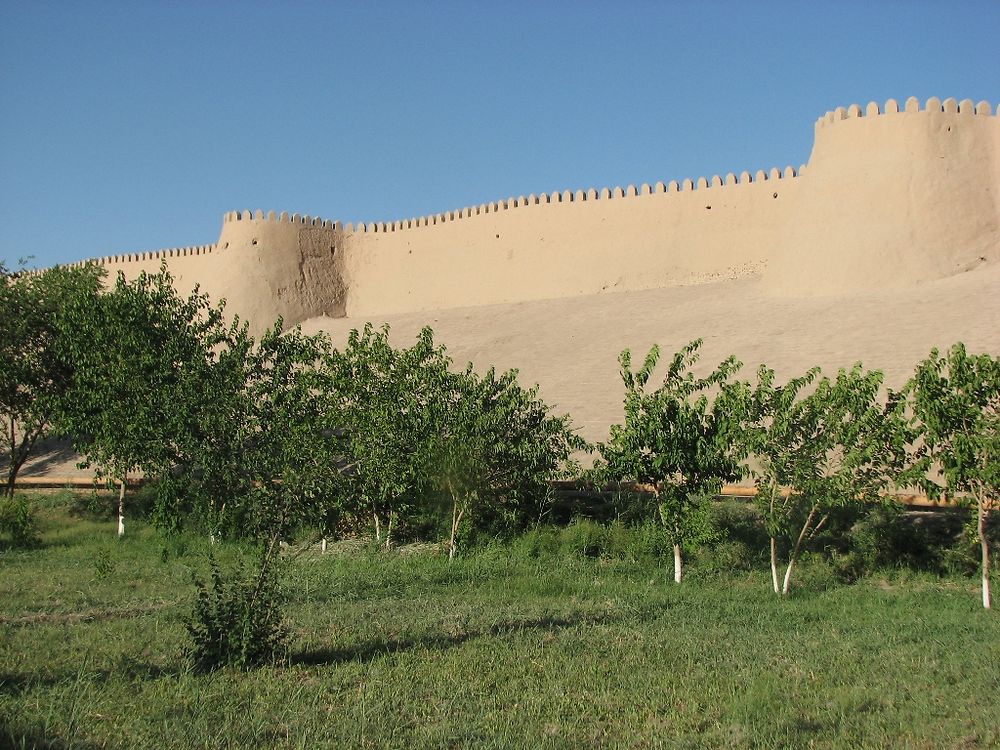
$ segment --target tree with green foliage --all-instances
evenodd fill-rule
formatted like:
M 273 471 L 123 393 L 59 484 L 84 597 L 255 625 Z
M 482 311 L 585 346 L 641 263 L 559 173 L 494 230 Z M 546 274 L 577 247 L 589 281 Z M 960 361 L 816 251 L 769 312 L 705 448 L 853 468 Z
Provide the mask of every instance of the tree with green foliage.
M 192 643 L 189 655 L 199 669 L 212 669 L 230 663 L 246 669 L 280 659 L 287 632 L 282 610 L 283 592 L 275 570 L 281 543 L 303 528 L 319 526 L 325 533 L 335 525 L 345 502 L 350 500 L 344 441 L 336 392 L 325 364 L 332 353 L 328 338 L 322 334 L 307 336 L 298 328 L 283 332 L 280 320 L 255 343 L 243 327 L 225 346 L 219 347 L 211 386 L 219 408 L 208 413 L 219 421 L 206 425 L 184 463 L 177 465 L 165 484 L 171 503 L 162 503 L 159 512 L 169 525 L 178 526 L 193 517 L 206 523 L 212 536 L 252 539 L 261 544 L 253 574 L 241 567 L 226 575 L 214 565 L 210 585 L 197 580 L 198 598 L 187 624 Z
M 328 360 L 329 382 L 337 397 L 337 410 L 343 421 L 348 464 L 346 468 L 354 493 L 373 520 L 376 540 L 388 548 L 391 544 L 393 528 L 398 518 L 409 514 L 428 490 L 425 470 L 435 428 L 432 401 L 446 388 L 451 376 L 448 370 L 450 362 L 443 348 L 435 345 L 431 328 L 424 327 L 414 345 L 402 350 L 390 345 L 388 325 L 377 331 L 368 323 L 362 331 L 353 330 L 344 349 L 333 353 Z
M 781 386 L 775 385 L 775 371 L 761 365 L 755 387 L 744 386 L 746 422 L 741 432 L 745 455 L 751 456 L 746 467 L 757 483 L 757 502 L 770 539 L 770 559 L 773 591 L 784 596 L 789 593 L 793 570 L 806 543 L 825 526 L 833 509 L 863 501 L 874 502 L 884 500 L 884 491 L 903 466 L 906 440 L 900 399 L 892 392 L 884 405 L 879 397 L 883 379 L 881 371 L 864 371 L 858 363 L 850 370 L 841 370 L 834 381 L 821 376 L 817 367 Z M 788 559 L 783 581 L 779 583 L 778 560 L 779 539 L 788 539 Z
M 733 356 L 728 358 L 706 377 L 696 377 L 689 369 L 697 362 L 702 339 L 689 343 L 675 354 L 660 386 L 651 390 L 647 386 L 660 357 L 660 347 L 653 346 L 639 370 L 633 371 L 629 349 L 620 354 L 621 373 L 626 390 L 624 402 L 624 424 L 611 426 L 609 442 L 598 445 L 604 464 L 598 468 L 598 475 L 620 482 L 631 481 L 653 486 L 661 520 L 674 546 L 674 581 L 682 581 L 682 550 L 694 548 L 713 537 L 710 502 L 723 483 L 740 477 L 740 464 L 735 433 L 739 426 L 741 399 L 731 395 L 731 378 L 741 365 Z
M 57 266 L 38 273 L 10 272 L 0 263 L 0 415 L 3 419 L 8 461 L 5 494 L 12 497 L 17 475 L 37 444 L 50 433 L 53 415 L 72 387 L 74 369 L 59 353 L 65 348 L 67 332 L 64 325 L 63 310 L 74 305 L 85 306 L 93 303 L 99 291 L 104 271 L 94 264 L 72 267 Z
M 444 494 L 450 507 L 449 560 L 457 553 L 457 539 L 463 520 L 480 509 L 488 509 L 494 515 L 506 516 L 514 524 L 521 522 L 526 506 L 539 507 L 539 500 L 548 494 L 548 481 L 567 476 L 574 470 L 571 453 L 587 448 L 586 442 L 571 430 L 569 416 L 554 416 L 538 395 L 537 386 L 527 391 L 517 383 L 517 371 L 511 370 L 498 375 L 492 367 L 481 378 L 469 364 L 465 371 L 435 381 L 438 391 L 433 393 L 429 403 L 436 412 L 425 469 L 434 487 Z
M 975 534 L 980 544 L 982 600 L 984 608 L 991 609 L 990 554 L 988 524 L 990 509 L 1000 506 L 1000 359 L 986 354 L 968 354 L 963 343 L 957 343 L 943 356 L 934 348 L 928 358 L 919 363 L 905 390 L 917 433 L 913 465 L 906 474 L 907 479 L 918 482 L 930 493 L 936 495 L 946 494 L 955 501 L 971 501 L 975 506 Z
M 155 274 L 142 273 L 130 282 L 120 273 L 113 288 L 102 295 L 74 298 L 64 309 L 65 336 L 60 339 L 56 353 L 73 368 L 73 397 L 62 401 L 53 421 L 61 434 L 71 438 L 85 465 L 94 465 L 101 475 L 119 484 L 118 535 L 124 535 L 125 489 L 128 476 L 139 471 L 148 478 L 163 476 L 174 466 L 185 461 L 187 451 L 199 440 L 206 413 L 217 408 L 211 386 L 217 349 L 233 332 L 224 322 L 221 306 L 212 306 L 207 297 L 196 290 L 185 298 L 177 294 L 165 265 Z
M 217 408 L 207 414 L 219 421 L 201 426 L 200 441 L 192 445 L 184 462 L 175 467 L 167 483 L 176 504 L 161 507 L 164 524 L 176 527 L 192 514 L 204 521 L 213 535 L 259 539 L 270 545 L 288 537 L 296 530 L 309 526 L 328 528 L 334 524 L 347 490 L 345 444 L 336 392 L 323 365 L 331 350 L 328 338 L 321 334 L 306 336 L 297 328 L 283 332 L 281 319 L 256 342 L 246 334 L 245 328 L 217 353 L 211 386 Z

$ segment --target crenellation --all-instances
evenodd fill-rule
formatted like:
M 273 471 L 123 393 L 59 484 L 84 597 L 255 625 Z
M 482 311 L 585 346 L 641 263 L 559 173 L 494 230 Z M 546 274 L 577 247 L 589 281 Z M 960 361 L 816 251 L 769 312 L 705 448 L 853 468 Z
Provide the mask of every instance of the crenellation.
M 137 270 L 149 270 L 152 264 L 165 259 L 192 278 L 201 273 L 182 269 L 215 268 L 216 258 L 203 258 L 218 249 L 223 257 L 260 242 L 261 248 L 253 257 L 281 257 L 282 253 L 301 252 L 319 239 L 302 240 L 303 233 L 317 228 L 345 234 L 347 243 L 337 239 L 337 264 L 351 264 L 354 252 L 363 252 L 368 260 L 359 263 L 357 272 L 367 279 L 379 278 L 395 290 L 397 304 L 410 304 L 421 295 L 397 287 L 416 278 L 411 274 L 397 282 L 378 264 L 390 264 L 402 248 L 419 264 L 424 257 L 432 257 L 438 286 L 445 287 L 453 266 L 461 266 L 455 273 L 466 273 L 465 266 L 443 259 L 459 245 L 463 251 L 483 249 L 489 262 L 496 261 L 491 255 L 499 247 L 509 263 L 503 269 L 525 268 L 519 254 L 512 261 L 509 250 L 544 234 L 545 249 L 556 257 L 572 244 L 576 250 L 579 236 L 592 237 L 603 246 L 616 247 L 627 238 L 628 246 L 640 246 L 650 253 L 645 263 L 660 263 L 655 273 L 645 274 L 634 259 L 626 270 L 626 284 L 643 284 L 645 278 L 673 278 L 688 260 L 661 260 L 652 245 L 654 241 L 669 252 L 673 242 L 714 247 L 709 255 L 717 260 L 699 260 L 700 266 L 690 271 L 692 278 L 718 270 L 706 266 L 727 255 L 724 247 L 756 242 L 761 246 L 793 242 L 782 234 L 760 240 L 773 227 L 793 226 L 792 217 L 806 205 L 838 206 L 837 212 L 820 212 L 824 223 L 839 221 L 841 203 L 850 204 L 854 213 L 867 216 L 868 207 L 853 197 L 845 197 L 842 191 L 828 195 L 828 185 L 841 186 L 875 158 L 882 162 L 885 153 L 901 174 L 920 174 L 919 169 L 931 168 L 955 190 L 950 172 L 940 172 L 939 164 L 911 166 L 909 160 L 896 157 L 897 142 L 924 143 L 913 138 L 934 139 L 945 131 L 942 118 L 963 116 L 962 139 L 952 138 L 934 144 L 947 152 L 965 145 L 968 139 L 982 139 L 981 133 L 992 132 L 986 139 L 995 138 L 995 120 L 988 124 L 982 120 L 995 114 L 990 101 L 949 98 L 942 100 L 932 96 L 923 104 L 913 96 L 906 100 L 903 110 L 909 117 L 898 117 L 901 108 L 895 99 L 886 99 L 884 106 L 872 100 L 865 106 L 855 103 L 828 111 L 816 121 L 816 141 L 808 164 L 720 174 L 673 180 L 613 187 L 568 189 L 514 196 L 490 202 L 407 219 L 343 224 L 316 216 L 247 209 L 224 212 L 222 233 L 218 244 L 105 256 L 94 262 L 107 266 L 125 266 Z M 571 210 L 550 212 L 539 209 L 489 217 L 489 222 L 464 222 L 446 233 L 415 236 L 403 243 L 384 235 L 458 222 L 462 219 L 501 214 L 511 209 L 557 203 L 585 204 Z M 666 197 L 670 194 L 740 186 L 742 190 L 727 195 L 725 212 L 705 213 L 706 204 L 716 202 L 693 196 Z M 999 190 L 990 186 L 967 199 L 982 226 L 989 227 L 996 225 L 995 207 L 980 209 L 978 204 Z M 799 237 L 798 246 L 817 248 L 827 241 L 821 233 L 802 242 L 806 230 L 795 225 L 789 237 Z M 781 188 L 782 201 L 772 201 L 778 194 L 778 187 L 766 184 L 777 180 L 790 181 L 806 175 L 810 175 L 793 186 Z M 658 200 L 625 202 L 620 199 L 656 195 L 672 201 L 669 205 Z M 882 195 L 900 189 L 895 182 L 886 183 L 877 177 Z M 830 231 L 831 240 L 853 235 L 849 224 L 838 233 Z M 928 226 L 934 217 L 940 226 L 949 221 L 926 208 Z M 760 227 L 754 226 L 754 218 L 765 213 L 772 217 Z M 521 276 L 513 276 L 505 288 L 519 287 Z M 769 249 L 752 256 L 754 265 L 769 254 Z M 349 273 L 343 286 L 345 296 L 351 292 Z M 475 286 L 475 280 L 466 278 L 458 286 Z M 584 289 L 589 282 L 581 282 L 572 289 Z M 533 281 L 532 288 L 544 288 L 544 283 Z M 852 246 L 860 246 L 864 240 L 855 238 Z M 981 118 L 975 124 L 971 120 L 973 115 Z M 881 120 L 882 115 L 891 116 L 891 120 Z M 847 164 L 853 165 L 853 172 L 846 169 Z M 853 123 L 839 126 L 841 120 Z M 833 268 L 831 278 L 840 272 Z M 537 226 L 545 232 L 527 228 Z M 746 265 L 745 257 L 737 265 Z M 961 162 L 966 171 L 972 168 Z M 576 269 L 566 272 L 572 277 Z

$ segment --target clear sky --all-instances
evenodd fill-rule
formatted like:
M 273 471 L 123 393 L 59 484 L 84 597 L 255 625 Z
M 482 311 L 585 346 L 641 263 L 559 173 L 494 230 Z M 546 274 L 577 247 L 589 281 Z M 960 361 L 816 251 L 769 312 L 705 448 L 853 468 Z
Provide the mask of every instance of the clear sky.
M 21 256 L 32 255 L 35 266 L 104 255 L 212 243 L 217 239 L 224 211 L 245 208 L 295 212 L 348 222 L 393 220 L 434 213 L 522 194 L 692 178 L 807 162 L 815 119 L 836 106 L 914 96 L 1000 101 L 1000 1 L 726 2 L 555 1 L 365 2 L 76 1 L 0 0 L 0 258 L 10 266 Z

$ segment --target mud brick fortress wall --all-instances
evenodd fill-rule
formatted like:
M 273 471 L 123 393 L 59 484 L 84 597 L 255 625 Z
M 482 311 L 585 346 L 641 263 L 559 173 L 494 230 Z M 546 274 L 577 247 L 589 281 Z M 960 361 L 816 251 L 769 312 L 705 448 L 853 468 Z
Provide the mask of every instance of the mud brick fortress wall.
M 910 98 L 901 107 L 895 100 L 836 108 L 816 121 L 814 145 L 807 165 L 626 187 L 577 189 L 514 197 L 419 218 L 353 225 L 296 214 L 238 210 L 225 215 L 219 240 L 213 245 L 96 258 L 112 279 L 119 270 L 130 278 L 166 262 L 180 291 L 187 293 L 196 283 L 215 299 L 226 298 L 228 310 L 252 322 L 257 330 L 281 315 L 289 325 L 315 316 L 357 317 L 681 285 L 753 275 L 773 294 L 799 296 L 846 293 L 889 286 L 910 286 L 1000 262 L 1000 120 L 987 102 Z

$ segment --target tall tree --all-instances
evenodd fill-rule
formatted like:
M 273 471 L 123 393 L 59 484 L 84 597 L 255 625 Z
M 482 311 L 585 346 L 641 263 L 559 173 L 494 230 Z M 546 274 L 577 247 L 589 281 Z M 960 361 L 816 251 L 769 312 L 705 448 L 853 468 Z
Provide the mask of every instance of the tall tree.
M 157 274 L 143 274 L 129 282 L 120 273 L 112 290 L 93 299 L 77 299 L 64 310 L 67 336 L 60 341 L 59 355 L 73 367 L 73 398 L 63 401 L 55 418 L 60 433 L 69 436 L 87 463 L 119 484 L 118 535 L 125 534 L 125 488 L 128 475 L 139 471 L 149 477 L 159 476 L 184 459 L 186 450 L 199 438 L 206 411 L 216 408 L 211 386 L 217 347 L 232 333 L 223 320 L 221 306 L 213 306 L 206 296 L 195 291 L 185 298 L 178 295 L 164 265 Z
M 639 370 L 633 372 L 629 349 L 620 354 L 621 373 L 626 390 L 624 405 L 625 423 L 612 426 L 609 441 L 598 446 L 604 462 L 601 473 L 616 481 L 631 481 L 651 485 L 655 492 L 661 520 L 674 546 L 674 581 L 680 584 L 683 573 L 682 549 L 696 547 L 712 535 L 709 501 L 725 481 L 731 481 L 740 475 L 739 457 L 734 436 L 739 424 L 741 399 L 731 396 L 731 378 L 741 365 L 733 356 L 728 358 L 706 377 L 696 377 L 689 369 L 698 361 L 701 339 L 690 343 L 675 354 L 660 386 L 651 390 L 647 386 L 660 357 L 660 349 L 654 345 Z
M 567 476 L 576 465 L 571 460 L 572 453 L 586 448 L 587 444 L 571 430 L 569 416 L 555 416 L 539 397 L 537 387 L 525 391 L 517 382 L 517 372 L 513 370 L 498 375 L 492 367 L 480 377 L 469 364 L 463 373 L 451 373 L 435 381 L 430 404 L 436 413 L 425 470 L 433 486 L 443 493 L 450 508 L 449 560 L 457 553 L 457 538 L 463 521 L 480 508 L 489 508 L 493 514 L 506 516 L 515 523 L 523 519 L 526 507 L 539 507 L 539 499 L 546 496 L 549 480 Z
M 12 496 L 18 473 L 39 441 L 49 433 L 53 416 L 73 385 L 73 367 L 59 354 L 65 343 L 64 311 L 69 307 L 93 305 L 99 291 L 104 270 L 94 264 L 77 267 L 57 266 L 38 273 L 10 272 L 0 263 L 0 414 L 3 418 L 8 464 L 5 493 Z
M 969 354 L 962 343 L 957 343 L 943 356 L 934 348 L 928 358 L 920 363 L 905 390 L 914 415 L 919 438 L 915 443 L 915 461 L 907 477 L 919 481 L 929 492 L 939 495 L 945 493 L 954 500 L 974 503 L 977 535 L 980 544 L 982 600 L 984 608 L 991 609 L 991 566 L 988 524 L 990 509 L 1000 506 L 1000 359 L 986 354 Z
M 743 392 L 747 401 L 746 420 L 740 435 L 750 457 L 746 468 L 757 482 L 757 500 L 770 540 L 771 576 L 775 594 L 789 594 L 793 570 L 806 543 L 827 524 L 832 509 L 863 501 L 875 502 L 884 499 L 884 491 L 903 466 L 905 452 L 901 400 L 892 393 L 884 404 L 879 397 L 883 378 L 881 371 L 864 371 L 859 364 L 850 370 L 841 370 L 833 381 L 820 375 L 818 367 L 779 386 L 775 384 L 775 371 L 761 365 L 756 386 Z M 779 582 L 778 548 L 780 540 L 787 540 L 788 558 L 783 580 Z
M 398 517 L 411 511 L 428 487 L 424 470 L 434 428 L 433 413 L 429 405 L 449 375 L 449 360 L 443 348 L 435 345 L 431 328 L 423 328 L 413 346 L 397 350 L 390 344 L 388 325 L 377 331 L 369 323 L 362 331 L 352 330 L 344 350 L 333 353 L 328 360 L 328 368 L 338 399 L 338 411 L 343 417 L 347 453 L 350 463 L 347 469 L 356 494 L 372 517 L 376 539 L 387 547 L 391 545 L 393 527 Z
M 199 440 L 193 444 L 184 462 L 176 466 L 167 483 L 167 498 L 175 502 L 160 509 L 161 521 L 171 526 L 182 524 L 193 515 L 205 523 L 212 534 L 263 540 L 270 546 L 306 525 L 327 526 L 335 521 L 346 493 L 344 438 L 335 391 L 323 364 L 331 349 L 326 335 L 305 336 L 298 328 L 283 332 L 280 320 L 256 342 L 242 330 L 229 345 L 220 349 L 211 385 L 218 408 L 207 413 L 216 421 L 204 425 Z

